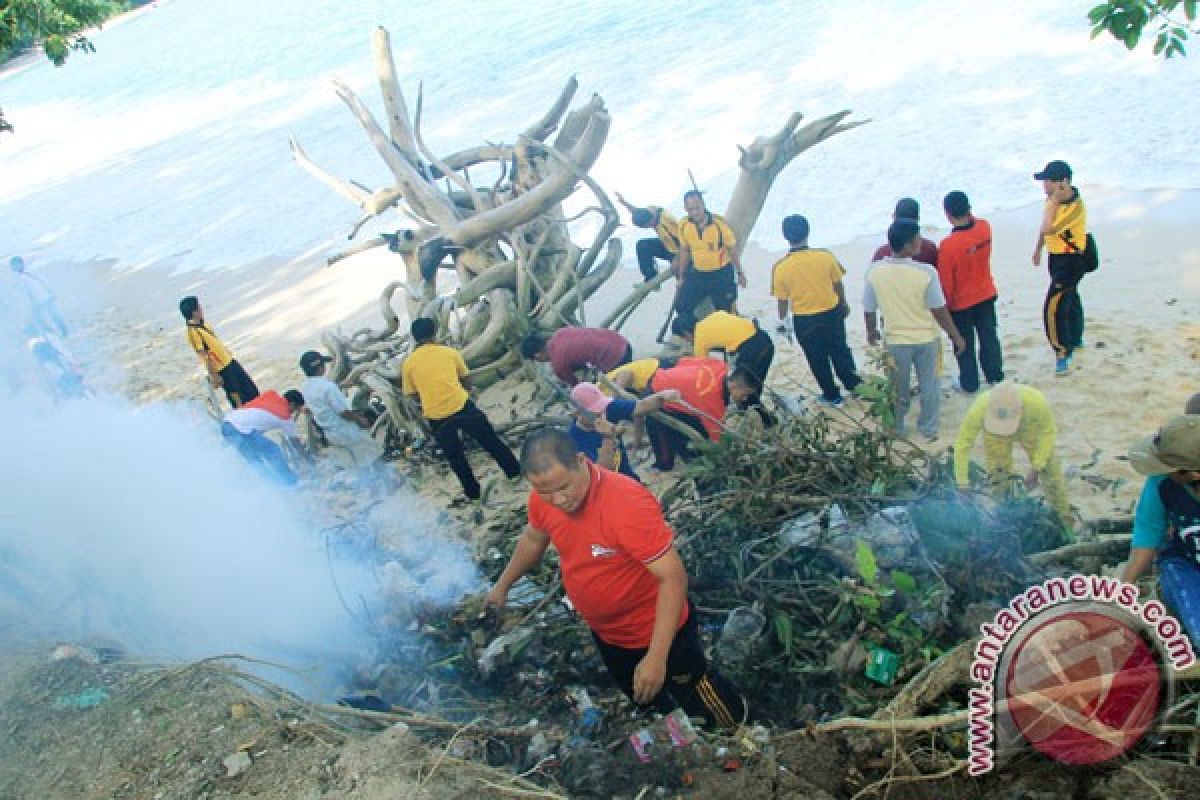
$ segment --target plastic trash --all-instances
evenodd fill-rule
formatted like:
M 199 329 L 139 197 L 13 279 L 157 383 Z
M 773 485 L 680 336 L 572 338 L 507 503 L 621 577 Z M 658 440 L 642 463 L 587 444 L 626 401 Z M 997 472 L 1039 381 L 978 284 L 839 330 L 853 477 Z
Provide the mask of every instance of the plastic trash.
M 647 729 L 643 728 L 629 735 L 629 740 L 634 751 L 638 759 L 643 763 L 648 763 L 652 761 L 653 755 L 654 735 Z
M 822 534 L 819 515 L 814 513 L 807 513 L 786 522 L 780 532 L 781 538 L 790 546 L 816 546 Z
M 600 732 L 603 727 L 604 719 L 603 711 L 593 703 L 586 688 L 579 687 L 569 691 L 579 715 L 578 726 L 579 733 L 585 736 L 591 736 Z
M 840 504 L 834 503 L 829 510 L 827 522 L 827 529 L 831 534 L 835 534 L 843 532 L 848 529 L 849 525 L 848 519 Z
M 756 643 L 766 626 L 766 618 L 762 613 L 751 607 L 737 607 L 730 612 L 718 640 L 718 651 L 724 659 L 732 663 L 744 662 L 752 657 Z
M 693 744 L 699 736 L 686 712 L 682 708 L 677 708 L 665 717 L 664 722 L 669 736 L 674 747 L 684 747 Z
M 55 708 L 78 710 L 87 710 L 98 706 L 107 701 L 111 695 L 103 688 L 88 688 L 76 693 L 63 695 L 57 698 L 54 702 Z
M 868 678 L 883 685 L 890 685 L 894 682 L 900 666 L 900 656 L 894 652 L 881 647 L 872 649 L 866 664 L 865 673 Z
M 518 627 L 508 633 L 498 637 L 491 642 L 479 657 L 477 662 L 480 670 L 484 675 L 488 675 L 502 662 L 511 661 L 516 654 L 520 652 L 534 633 L 533 628 L 523 627 Z

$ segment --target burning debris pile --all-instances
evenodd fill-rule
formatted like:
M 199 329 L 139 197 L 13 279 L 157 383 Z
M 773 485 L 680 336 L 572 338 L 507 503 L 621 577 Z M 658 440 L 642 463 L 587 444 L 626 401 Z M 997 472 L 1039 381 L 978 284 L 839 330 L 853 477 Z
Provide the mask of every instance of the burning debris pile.
M 1052 512 L 1027 497 L 997 505 L 981 495 L 960 493 L 944 485 L 945 465 L 930 462 L 922 450 L 879 429 L 869 417 L 794 415 L 782 410 L 770 437 L 744 436 L 732 428 L 719 444 L 703 444 L 663 501 L 691 576 L 690 590 L 714 662 L 747 694 L 757 722 L 786 730 L 846 715 L 870 715 L 896 697 L 921 671 L 971 637 L 978 620 L 1042 573 L 1024 554 L 1060 544 L 1063 535 Z M 591 638 L 565 603 L 555 565 L 547 562 L 515 586 L 505 613 L 485 612 L 478 594 L 451 608 L 418 608 L 411 627 L 421 635 L 400 640 L 363 684 L 380 698 L 378 708 L 403 707 L 466 723 L 484 716 L 488 721 L 457 746 L 492 764 L 545 772 L 575 793 L 618 762 L 627 781 L 652 779 L 639 773 L 648 740 L 655 770 L 669 767 L 678 786 L 699 750 L 676 747 L 668 722 L 637 715 L 607 679 Z M 498 572 L 524 520 L 520 504 L 490 509 L 476 552 L 484 573 Z M 734 739 L 701 734 L 706 765 L 764 756 L 768 739 L 750 729 Z M 495 739 L 495 728 L 525 731 L 523 736 Z

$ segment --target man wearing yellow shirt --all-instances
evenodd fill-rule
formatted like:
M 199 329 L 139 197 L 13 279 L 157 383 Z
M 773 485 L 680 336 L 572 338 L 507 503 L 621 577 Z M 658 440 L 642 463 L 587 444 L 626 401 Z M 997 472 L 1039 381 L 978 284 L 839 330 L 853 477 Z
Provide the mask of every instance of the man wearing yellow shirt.
M 834 372 L 847 392 L 852 392 L 861 382 L 852 353 L 847 342 L 845 320 L 849 313 L 842 279 L 846 271 L 832 253 L 823 249 L 812 249 L 807 245 L 811 226 L 803 215 L 789 215 L 782 222 L 783 235 L 789 244 L 789 254 L 774 265 L 772 276 L 772 295 L 777 299 L 779 319 L 785 322 L 790 311 L 796 339 L 822 392 L 822 402 L 835 407 L 843 406 L 844 400 L 834 378 Z
M 648 392 L 650 383 L 655 373 L 662 366 L 671 366 L 668 364 L 664 365 L 662 360 L 656 357 L 651 357 L 632 361 L 608 372 L 606 376 L 611 382 L 622 388 L 640 396 Z
M 692 344 L 694 357 L 707 358 L 712 350 L 718 349 L 735 358 L 734 368 L 744 370 L 757 384 L 747 401 L 739 407 L 746 408 L 760 404 L 762 390 L 774 356 L 774 345 L 769 335 L 760 329 L 757 322 L 725 311 L 716 311 L 699 321 L 688 315 L 680 314 L 672 323 L 672 332 Z
M 676 267 L 676 274 L 679 281 L 675 305 L 676 314 L 694 316 L 696 308 L 706 297 L 716 310 L 732 311 L 740 285 L 743 289 L 747 284 L 737 250 L 735 234 L 722 217 L 708 212 L 700 191 L 692 190 L 684 194 L 684 203 L 687 217 L 679 227 L 680 249 Z
M 216 335 L 212 328 L 206 324 L 202 308 L 196 296 L 187 296 L 180 301 L 179 309 L 186 322 L 186 335 L 188 343 L 196 353 L 207 372 L 212 387 L 223 388 L 232 409 L 258 397 L 259 391 L 253 380 Z
M 654 279 L 657 274 L 656 260 L 662 260 L 673 266 L 680 250 L 679 236 L 679 222 L 676 217 L 658 206 L 638 207 L 632 205 L 618 192 L 616 196 L 618 200 L 631 214 L 631 221 L 636 227 L 654 230 L 656 236 L 640 239 L 636 244 L 636 254 L 640 272 L 646 281 Z
M 1069 525 L 1070 509 L 1060 462 L 1055 452 L 1056 426 L 1051 407 L 1042 393 L 1033 387 L 1005 381 L 978 397 L 967 412 L 960 426 L 954 448 L 954 470 L 956 483 L 961 488 L 968 488 L 970 453 L 979 434 L 983 432 L 985 464 L 994 491 L 1000 492 L 1010 486 L 1013 473 L 1013 445 L 1019 443 L 1029 458 L 1031 467 L 1024 480 L 1026 489 L 1032 489 L 1041 484 L 1048 504 L 1055 510 L 1064 525 Z
M 479 499 L 481 492 L 480 486 L 466 457 L 460 431 L 469 435 L 494 459 L 510 479 L 520 476 L 520 466 L 510 448 L 499 438 L 487 417 L 471 400 L 465 385 L 468 371 L 460 353 L 455 349 L 435 343 L 436 323 L 430 318 L 416 318 L 410 328 L 415 347 L 402 366 L 402 383 L 404 394 L 418 395 L 423 414 L 428 421 L 434 437 L 460 482 L 466 496 L 473 500 Z
M 1056 357 L 1056 376 L 1069 373 L 1073 351 L 1083 345 L 1084 313 L 1077 286 L 1086 272 L 1084 254 L 1087 244 L 1087 211 L 1079 191 L 1072 184 L 1072 170 L 1065 161 L 1050 161 L 1041 172 L 1034 174 L 1034 178 L 1042 182 L 1046 198 L 1042 222 L 1032 259 L 1034 267 L 1040 267 L 1043 248 L 1048 252 L 1048 265 L 1051 281 L 1044 305 L 1043 317 L 1046 334 Z

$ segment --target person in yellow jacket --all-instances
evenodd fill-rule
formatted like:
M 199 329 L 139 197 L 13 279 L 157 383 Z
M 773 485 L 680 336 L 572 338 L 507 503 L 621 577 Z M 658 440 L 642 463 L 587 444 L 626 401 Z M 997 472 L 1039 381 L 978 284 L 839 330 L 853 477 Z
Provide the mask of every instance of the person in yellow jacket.
M 636 227 L 653 230 L 656 236 L 640 239 L 635 247 L 639 270 L 646 281 L 652 281 L 658 274 L 656 260 L 666 261 L 673 269 L 678 256 L 680 247 L 679 230 L 679 220 L 663 208 L 656 206 L 638 207 L 631 204 L 618 192 L 616 196 L 618 200 L 631 214 L 631 221 Z
M 1080 192 L 1072 183 L 1072 170 L 1065 161 L 1052 161 L 1032 177 L 1042 182 L 1046 201 L 1032 260 L 1035 269 L 1040 267 L 1043 250 L 1048 252 L 1048 269 L 1051 279 L 1043 310 L 1043 321 L 1047 337 L 1056 357 L 1055 374 L 1061 377 L 1070 371 L 1074 351 L 1083 346 L 1084 311 L 1077 287 L 1087 271 L 1084 253 L 1087 246 L 1087 211 Z
M 1064 526 L 1070 527 L 1071 513 L 1060 462 L 1055 452 L 1056 438 L 1056 425 L 1051 407 L 1043 394 L 1035 388 L 1006 381 L 978 397 L 967 412 L 961 424 L 954 447 L 954 470 L 956 483 L 961 489 L 969 486 L 969 456 L 976 440 L 983 432 L 985 463 L 994 490 L 1001 491 L 1008 485 L 1013 475 L 1013 445 L 1019 443 L 1028 456 L 1031 468 L 1024 478 L 1025 487 L 1031 490 L 1041 484 L 1047 502 L 1057 513 Z

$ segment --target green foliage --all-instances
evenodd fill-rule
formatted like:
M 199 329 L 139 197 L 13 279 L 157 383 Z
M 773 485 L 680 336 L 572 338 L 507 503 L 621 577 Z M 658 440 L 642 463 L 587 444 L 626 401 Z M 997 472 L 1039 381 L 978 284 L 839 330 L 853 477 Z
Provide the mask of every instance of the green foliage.
M 1132 50 L 1136 48 L 1147 28 L 1153 25 L 1156 32 L 1153 53 L 1168 59 L 1176 55 L 1185 56 L 1185 43 L 1191 33 L 1200 32 L 1196 25 L 1198 0 L 1109 0 L 1093 7 L 1088 14 L 1093 39 L 1106 32 Z
M 855 560 L 859 575 L 868 586 L 876 586 L 878 567 L 874 554 L 869 545 L 862 541 L 858 541 L 856 545 Z
M 81 31 L 100 24 L 129 7 L 129 3 L 113 0 L 0 0 L 0 60 L 8 58 L 15 52 L 40 41 L 45 54 L 56 66 L 61 66 L 72 50 L 82 52 L 94 52 L 94 47 Z

